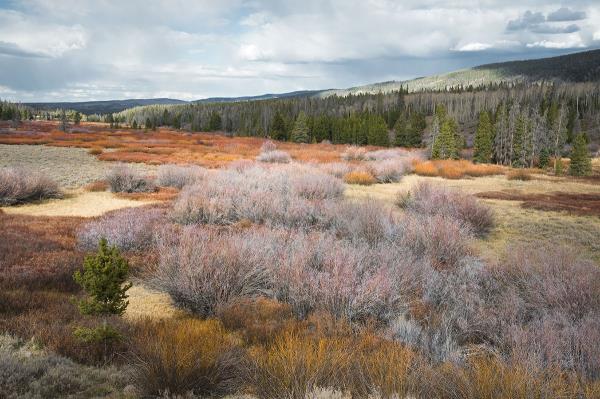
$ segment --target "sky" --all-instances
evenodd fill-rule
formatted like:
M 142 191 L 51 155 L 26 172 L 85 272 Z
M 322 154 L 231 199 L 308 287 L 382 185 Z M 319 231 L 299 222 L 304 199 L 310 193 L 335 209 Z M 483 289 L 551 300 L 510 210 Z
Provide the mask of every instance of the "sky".
M 342 88 L 383 81 L 402 80 L 499 61 L 542 57 L 600 48 L 600 0 L 575 0 L 560 2 L 533 0 L 404 0 L 270 0 L 0 0 L 0 98 L 15 101 L 77 101 L 165 97 L 190 100 L 219 96 L 239 96 L 313 89 Z

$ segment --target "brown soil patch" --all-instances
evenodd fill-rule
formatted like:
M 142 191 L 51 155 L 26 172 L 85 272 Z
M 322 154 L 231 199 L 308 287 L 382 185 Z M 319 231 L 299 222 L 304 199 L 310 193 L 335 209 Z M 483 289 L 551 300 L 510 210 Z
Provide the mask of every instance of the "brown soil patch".
M 560 192 L 560 191 L 548 193 L 529 194 L 516 190 L 503 190 L 501 191 L 493 191 L 483 192 L 476 194 L 477 197 L 487 199 L 495 199 L 511 201 L 521 201 L 522 208 L 530 208 L 547 211 L 564 211 L 575 214 L 582 215 L 600 216 L 600 194 L 596 194 Z

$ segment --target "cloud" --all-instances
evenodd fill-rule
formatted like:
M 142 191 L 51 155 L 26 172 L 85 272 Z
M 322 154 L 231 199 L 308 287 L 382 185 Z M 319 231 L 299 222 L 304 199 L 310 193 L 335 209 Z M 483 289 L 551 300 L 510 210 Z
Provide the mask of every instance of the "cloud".
M 546 18 L 544 16 L 541 12 L 532 12 L 528 9 L 522 16 L 514 20 L 510 20 L 507 25 L 506 28 L 507 31 L 515 31 L 528 29 L 536 26 L 541 23 L 545 22 Z
M 37 53 L 21 49 L 20 47 L 13 43 L 11 43 L 0 41 L 0 55 L 19 57 L 30 58 L 46 58 L 46 56 L 42 54 Z
M 547 21 L 574 21 L 581 20 L 585 19 L 587 15 L 585 11 L 574 11 L 567 7 L 562 7 L 557 10 L 549 14 L 548 13 Z
M 580 27 L 575 24 L 571 24 L 567 26 L 556 26 L 548 24 L 542 24 L 530 28 L 531 32 L 543 34 L 567 34 L 576 32 L 580 31 Z
M 456 47 L 456 51 L 463 52 L 470 52 L 481 51 L 486 50 L 493 47 L 493 45 L 486 43 L 473 42 L 461 46 L 457 48 Z
M 277 0 L 156 0 L 149 7 L 145 0 L 25 0 L 4 2 L 0 2 L 0 94 L 14 99 L 43 100 L 98 99 L 167 96 L 190 99 L 214 96 L 236 96 L 307 89 L 340 88 L 393 79 L 400 80 L 492 62 L 565 53 L 570 49 L 598 45 L 600 13 L 595 0 L 574 0 L 568 5 L 577 10 L 586 10 L 586 20 L 576 24 L 550 20 L 545 13 L 561 10 L 559 0 L 402 0 Z M 582 12 L 568 10 L 572 19 Z M 565 11 L 557 18 L 565 18 Z
M 584 43 L 578 38 L 573 39 L 569 39 L 562 41 L 558 41 L 544 40 L 526 44 L 526 47 L 531 48 L 561 49 L 568 49 L 581 48 L 585 47 Z

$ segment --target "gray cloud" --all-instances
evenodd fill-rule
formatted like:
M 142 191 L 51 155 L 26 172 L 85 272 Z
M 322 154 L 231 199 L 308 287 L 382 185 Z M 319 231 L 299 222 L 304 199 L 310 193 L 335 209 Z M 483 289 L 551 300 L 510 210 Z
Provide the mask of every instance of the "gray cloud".
M 48 58 L 45 55 L 21 49 L 20 47 L 13 43 L 11 43 L 0 41 L 0 55 L 17 57 L 28 58 Z
M 566 7 L 562 7 L 557 10 L 549 14 L 548 13 L 547 21 L 574 21 L 581 20 L 585 19 L 587 15 L 585 11 L 575 11 Z
M 532 27 L 535 27 L 539 24 L 545 22 L 546 18 L 541 12 L 534 12 L 527 10 L 522 16 L 517 19 L 509 21 L 506 28 L 509 31 L 515 31 L 528 29 Z
M 567 26 L 562 27 L 560 26 L 556 26 L 548 24 L 541 24 L 531 27 L 531 31 L 535 33 L 546 34 L 565 34 L 574 33 L 580 31 L 581 29 L 577 24 L 571 24 Z

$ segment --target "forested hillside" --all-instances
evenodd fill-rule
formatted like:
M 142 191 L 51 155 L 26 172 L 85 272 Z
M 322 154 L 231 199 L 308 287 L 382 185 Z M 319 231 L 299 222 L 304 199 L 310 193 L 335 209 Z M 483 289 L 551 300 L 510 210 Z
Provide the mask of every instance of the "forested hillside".
M 343 96 L 350 94 L 359 94 L 397 91 L 402 87 L 411 92 L 434 90 L 435 91 L 461 87 L 465 89 L 491 85 L 542 82 L 596 82 L 600 80 L 600 49 L 548 58 L 505 62 L 483 65 L 463 70 L 443 74 L 403 81 L 394 81 L 378 83 L 339 90 L 329 90 L 318 94 L 323 97 L 334 95 Z
M 157 98 L 155 99 L 135 99 L 117 100 L 97 101 L 75 102 L 57 102 L 53 103 L 49 102 L 39 103 L 27 103 L 26 105 L 35 108 L 39 110 L 52 111 L 59 109 L 72 110 L 88 115 L 93 114 L 103 114 L 119 112 L 123 110 L 137 106 L 151 105 L 156 104 L 183 104 L 187 101 L 165 98 Z

